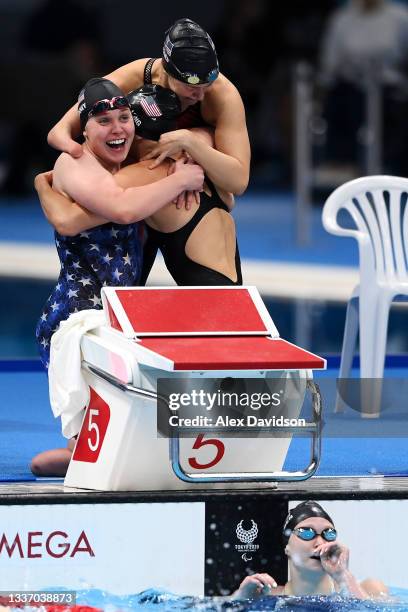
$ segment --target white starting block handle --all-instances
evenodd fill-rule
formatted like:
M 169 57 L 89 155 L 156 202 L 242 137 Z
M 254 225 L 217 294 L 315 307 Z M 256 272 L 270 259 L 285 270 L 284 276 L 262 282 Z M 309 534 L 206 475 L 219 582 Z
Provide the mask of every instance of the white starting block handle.
M 277 427 L 273 429 L 292 433 L 307 432 L 311 434 L 311 452 L 309 464 L 304 470 L 292 471 L 258 472 L 240 472 L 234 473 L 214 472 L 210 474 L 202 473 L 195 474 L 186 472 L 180 463 L 179 446 L 179 437 L 175 436 L 169 439 L 170 459 L 173 470 L 177 477 L 183 481 L 191 483 L 258 482 L 301 481 L 310 478 L 316 471 L 319 465 L 321 456 L 321 434 L 322 424 L 321 420 L 322 406 L 320 390 L 318 385 L 311 380 L 307 380 L 307 388 L 310 392 L 312 397 L 312 421 L 301 427 Z M 160 398 L 157 393 L 139 388 L 124 382 L 83 360 L 82 366 L 85 370 L 104 380 L 124 392 L 147 399 L 167 401 L 163 398 Z

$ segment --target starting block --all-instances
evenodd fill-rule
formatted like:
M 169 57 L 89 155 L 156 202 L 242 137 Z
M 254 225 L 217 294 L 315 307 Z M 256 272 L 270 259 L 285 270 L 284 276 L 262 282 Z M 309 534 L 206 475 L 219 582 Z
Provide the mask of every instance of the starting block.
M 107 324 L 83 335 L 81 347 L 83 356 L 82 369 L 90 388 L 90 399 L 64 483 L 68 487 L 115 491 L 177 490 L 195 487 L 210 488 L 220 483 L 230 483 L 241 488 L 258 483 L 307 479 L 317 470 L 320 454 L 321 405 L 319 389 L 313 382 L 312 370 L 326 368 L 325 360 L 280 338 L 277 330 L 255 287 L 226 287 L 116 288 L 102 288 L 102 298 Z M 214 385 L 214 380 L 262 378 L 269 388 L 294 375 L 296 391 L 300 398 L 291 415 L 298 418 L 306 393 L 311 392 L 313 416 L 306 429 L 311 435 L 311 455 L 309 463 L 304 470 L 293 472 L 281 471 L 290 442 L 290 437 L 258 438 L 220 437 L 212 433 L 200 434 L 195 438 L 164 438 L 157 435 L 157 378 L 200 379 L 204 385 Z

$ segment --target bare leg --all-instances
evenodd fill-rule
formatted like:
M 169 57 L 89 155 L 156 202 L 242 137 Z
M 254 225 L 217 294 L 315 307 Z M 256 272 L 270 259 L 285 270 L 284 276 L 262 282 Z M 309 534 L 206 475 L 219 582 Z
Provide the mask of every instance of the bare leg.
M 30 467 L 33 474 L 37 476 L 48 477 L 56 476 L 57 477 L 65 476 L 75 443 L 75 439 L 73 437 L 68 443 L 66 448 L 60 448 L 42 452 L 35 456 L 32 460 Z

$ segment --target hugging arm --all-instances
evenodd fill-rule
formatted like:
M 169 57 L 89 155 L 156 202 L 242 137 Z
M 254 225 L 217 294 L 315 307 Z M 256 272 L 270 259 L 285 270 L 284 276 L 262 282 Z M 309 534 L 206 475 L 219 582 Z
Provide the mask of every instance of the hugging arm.
M 59 234 L 67 236 L 73 236 L 81 232 L 103 224 L 109 222 L 105 218 L 84 208 L 67 197 L 52 189 L 52 172 L 48 172 L 37 175 L 34 183 L 44 214 L 49 222 Z
M 166 133 L 161 136 L 159 142 L 144 159 L 151 159 L 156 158 L 151 167 L 158 165 L 167 156 L 184 151 L 188 153 L 194 161 L 201 165 L 209 179 L 218 187 L 228 192 L 239 195 L 244 192 L 248 184 L 249 178 L 250 148 L 243 103 L 239 94 L 235 87 L 228 82 L 225 93 L 221 100 L 214 101 L 215 113 L 217 117 L 214 134 L 215 148 L 199 139 L 192 131 L 182 129 Z
M 84 230 L 109 221 L 124 224 L 138 221 L 155 212 L 179 195 L 184 190 L 190 188 L 201 190 L 202 186 L 203 174 L 199 167 L 178 162 L 175 173 L 167 177 L 157 179 L 157 174 L 143 168 L 133 174 L 133 186 L 119 186 L 112 176 L 101 168 L 95 167 L 87 168 L 78 168 L 80 161 L 63 154 L 57 161 L 56 172 L 63 178 L 61 186 L 65 192 L 69 191 L 71 200 L 52 190 L 46 175 L 37 176 L 36 185 L 45 214 L 57 230 L 64 235 L 74 235 Z
M 174 137 L 184 143 L 183 134 L 186 133 L 186 142 L 190 137 L 200 146 L 206 149 L 214 150 L 215 144 L 214 128 L 202 126 L 200 127 L 194 127 L 187 130 L 179 130 L 165 134 L 162 137 L 170 136 L 170 140 Z M 217 183 L 215 186 L 220 197 L 230 210 L 235 206 L 235 201 L 233 193 L 224 188 Z M 175 150 L 173 154 L 176 160 L 178 156 L 187 154 L 187 157 L 193 159 L 193 156 L 188 153 L 187 148 L 183 146 L 182 150 L 178 151 Z M 142 154 L 142 159 L 150 159 L 153 157 L 152 153 L 155 147 L 151 147 L 147 154 Z M 194 200 L 191 197 L 192 194 L 188 194 L 186 200 L 186 209 L 190 208 Z M 181 208 L 184 203 L 184 194 L 178 197 L 177 208 Z M 159 159 L 163 156 L 159 156 L 150 166 L 150 170 L 156 168 L 159 164 Z M 199 197 L 195 197 L 197 203 L 199 203 Z
M 191 135 L 187 143 L 186 150 L 196 162 L 202 166 L 210 180 L 221 189 L 236 195 L 242 194 L 247 187 L 249 179 L 249 172 L 250 150 L 243 103 L 238 93 L 228 92 L 229 104 L 224 100 L 219 112 L 214 134 L 214 148 L 205 145 Z

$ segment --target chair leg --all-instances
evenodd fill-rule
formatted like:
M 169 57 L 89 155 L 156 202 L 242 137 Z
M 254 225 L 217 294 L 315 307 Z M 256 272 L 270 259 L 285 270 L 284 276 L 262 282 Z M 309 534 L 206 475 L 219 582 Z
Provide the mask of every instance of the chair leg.
M 375 331 L 371 370 L 371 374 L 372 378 L 369 383 L 371 396 L 367 412 L 365 409 L 361 416 L 367 418 L 376 418 L 380 415 L 383 398 L 383 381 L 384 367 L 386 352 L 388 325 L 390 305 L 393 297 L 388 294 L 384 294 L 379 296 L 376 315 L 376 327 Z
M 346 317 L 343 340 L 339 377 L 341 386 L 341 381 L 350 377 L 353 357 L 355 351 L 359 321 L 359 297 L 355 296 L 350 299 L 348 303 Z M 342 398 L 338 391 L 336 395 L 335 412 L 343 412 L 346 405 L 346 403 Z
M 378 418 L 381 409 L 382 379 L 384 364 L 387 334 L 390 299 L 389 295 L 374 294 L 366 297 L 363 305 L 360 299 L 360 372 L 361 414 L 363 418 Z
M 389 312 L 393 296 L 384 293 L 379 300 L 377 311 L 377 323 L 376 338 L 374 350 L 373 369 L 373 376 L 376 378 L 383 378 L 385 360 L 388 329 Z

